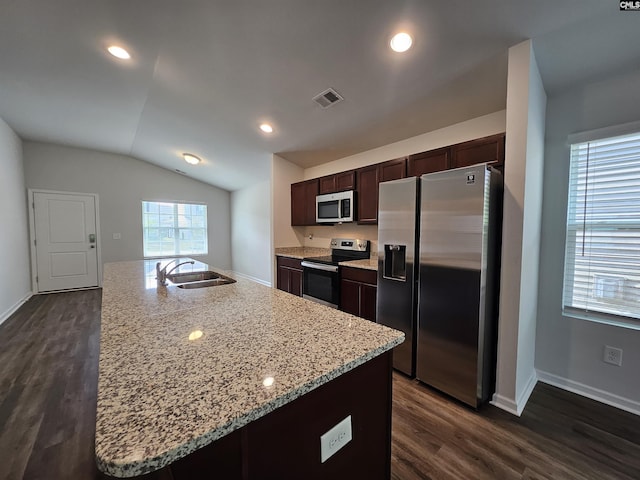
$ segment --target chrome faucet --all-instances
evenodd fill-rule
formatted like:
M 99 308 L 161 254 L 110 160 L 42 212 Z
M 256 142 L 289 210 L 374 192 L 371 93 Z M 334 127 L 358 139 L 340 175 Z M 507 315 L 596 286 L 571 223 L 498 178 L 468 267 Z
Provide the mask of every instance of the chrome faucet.
M 161 269 L 160 268 L 161 262 L 157 262 L 156 264 L 157 278 L 156 276 L 158 286 L 166 286 L 167 284 L 166 279 L 169 274 L 182 265 L 187 264 L 194 264 L 196 263 L 192 260 L 179 263 L 172 268 L 167 272 L 166 270 L 169 265 L 178 259 L 174 259 L 169 262 Z

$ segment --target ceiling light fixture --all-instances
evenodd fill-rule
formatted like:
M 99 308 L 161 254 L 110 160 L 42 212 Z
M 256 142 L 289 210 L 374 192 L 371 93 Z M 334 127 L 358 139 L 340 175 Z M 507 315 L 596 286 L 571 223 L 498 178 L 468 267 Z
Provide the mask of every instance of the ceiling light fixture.
M 201 159 L 194 155 L 189 153 L 183 153 L 183 159 L 188 163 L 192 165 L 196 165 L 200 163 Z
M 108 52 L 112 55 L 120 59 L 130 59 L 131 57 L 129 53 L 123 48 L 118 46 L 113 45 L 108 47 Z
M 411 47 L 412 43 L 412 37 L 408 34 L 404 32 L 400 32 L 393 36 L 390 42 L 390 46 L 392 50 L 399 53 L 407 51 Z
M 271 133 L 273 132 L 273 128 L 270 124 L 266 123 L 262 123 L 259 128 L 264 132 L 267 133 Z

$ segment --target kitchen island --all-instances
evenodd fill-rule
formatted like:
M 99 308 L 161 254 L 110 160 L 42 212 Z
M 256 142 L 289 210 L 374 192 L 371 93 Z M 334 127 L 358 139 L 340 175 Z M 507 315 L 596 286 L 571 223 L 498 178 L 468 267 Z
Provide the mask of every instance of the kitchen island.
M 106 264 L 104 273 L 96 441 L 96 458 L 99 469 L 110 477 L 137 477 L 154 471 L 157 478 L 223 478 L 227 479 L 306 478 L 389 478 L 391 398 L 391 349 L 405 339 L 402 333 L 221 271 L 238 281 L 231 284 L 195 289 L 156 286 L 154 262 L 142 261 Z M 321 463 L 320 436 L 349 416 L 353 439 L 326 461 Z M 207 264 L 181 266 L 179 271 L 208 270 Z

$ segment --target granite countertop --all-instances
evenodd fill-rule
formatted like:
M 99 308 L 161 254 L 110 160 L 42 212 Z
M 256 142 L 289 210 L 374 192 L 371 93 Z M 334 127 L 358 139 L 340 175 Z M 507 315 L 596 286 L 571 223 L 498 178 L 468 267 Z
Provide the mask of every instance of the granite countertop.
M 173 286 L 156 288 L 154 261 L 106 263 L 104 273 L 96 437 L 96 458 L 99 469 L 112 476 L 130 477 L 156 470 L 212 442 L 400 344 L 405 339 L 402 333 L 388 328 L 216 269 L 238 281 L 233 284 L 189 290 Z M 208 270 L 207 264 L 181 266 L 180 271 Z M 202 332 L 202 337 L 192 340 L 195 332 Z
M 302 259 L 306 257 L 326 256 L 331 255 L 331 249 L 312 247 L 280 247 L 275 249 L 275 255 L 299 259 Z M 372 253 L 370 259 L 358 260 L 352 260 L 338 263 L 340 266 L 344 266 L 378 271 L 378 259 L 377 254 Z
M 309 247 L 297 246 L 299 247 L 280 247 L 275 249 L 275 256 L 283 256 L 293 258 L 302 259 L 306 257 L 313 257 L 326 256 L 331 255 L 331 249 L 327 248 Z
M 378 255 L 372 255 L 369 259 L 355 260 L 347 261 L 343 262 L 339 262 L 339 265 L 348 267 L 364 269 L 378 271 Z

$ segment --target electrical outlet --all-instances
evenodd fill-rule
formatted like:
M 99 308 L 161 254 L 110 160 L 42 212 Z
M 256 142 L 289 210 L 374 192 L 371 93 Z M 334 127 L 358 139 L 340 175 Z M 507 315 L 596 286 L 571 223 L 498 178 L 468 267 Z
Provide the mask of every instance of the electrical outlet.
M 336 425 L 320 437 L 321 445 L 321 463 L 323 463 L 352 440 L 351 416 L 350 415 Z
M 618 366 L 622 366 L 622 357 L 623 351 L 622 349 L 605 345 L 604 348 L 603 362 L 611 364 Z
M 121 239 L 121 233 L 113 233 L 113 238 L 114 240 L 118 240 Z

